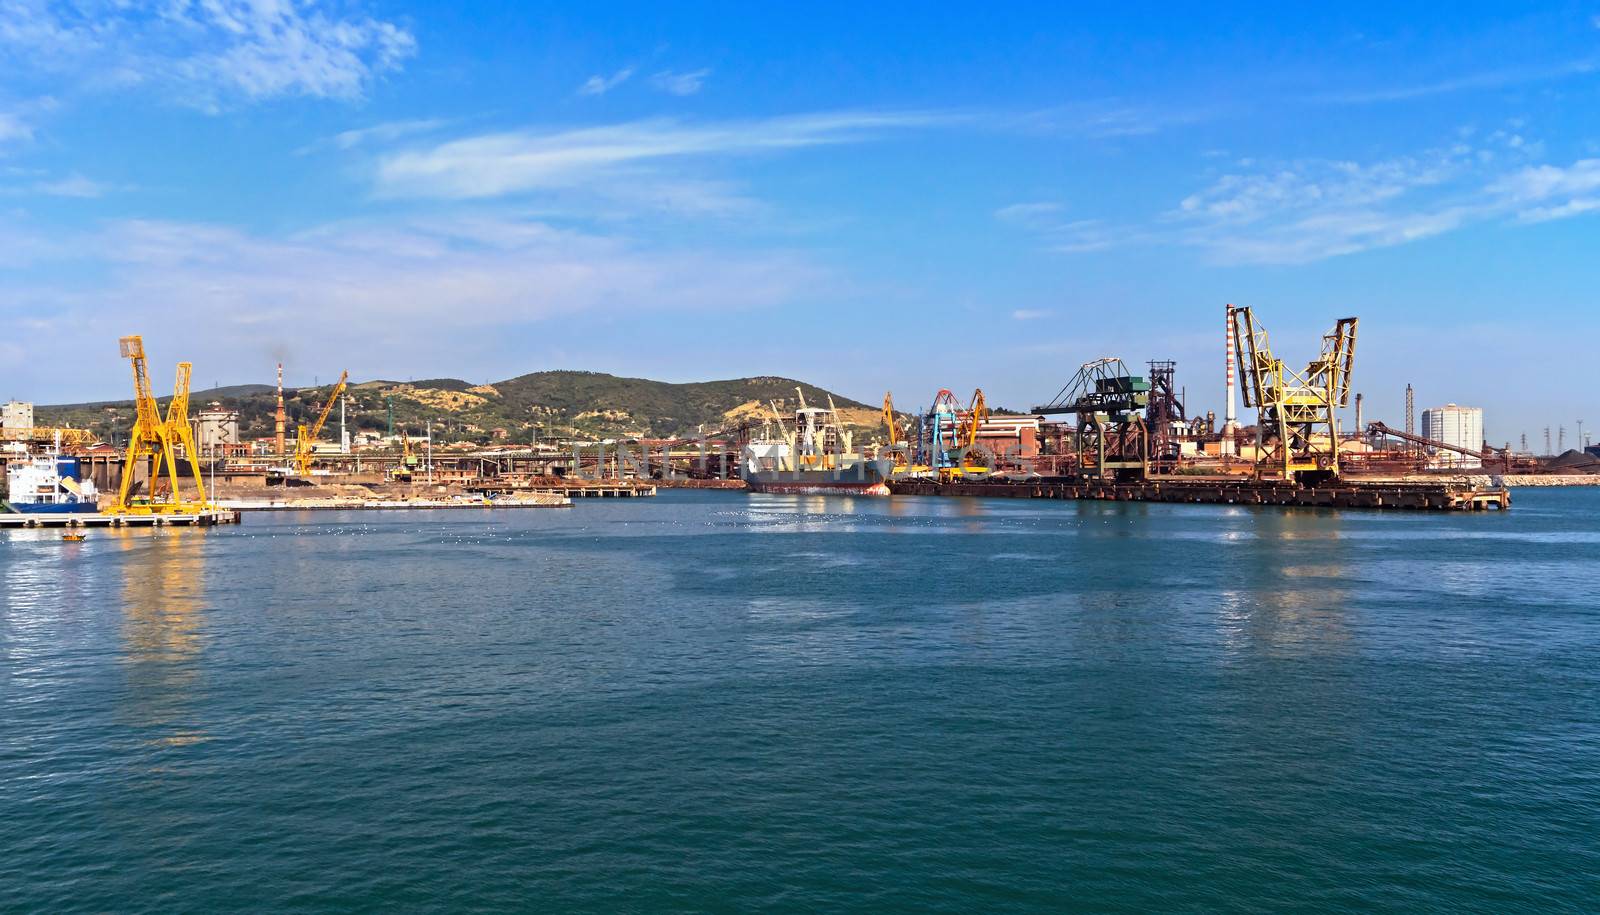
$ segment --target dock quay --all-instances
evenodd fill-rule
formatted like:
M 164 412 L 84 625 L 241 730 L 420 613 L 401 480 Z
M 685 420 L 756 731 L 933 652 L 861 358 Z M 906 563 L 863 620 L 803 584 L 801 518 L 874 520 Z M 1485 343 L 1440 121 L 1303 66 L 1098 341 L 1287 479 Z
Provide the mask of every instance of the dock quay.
M 1423 511 L 1462 511 L 1507 510 L 1511 504 L 1507 488 L 1485 488 L 1436 483 L 1361 481 L 1344 480 L 1325 486 L 1305 487 L 1287 483 L 1246 479 L 1147 479 L 1136 482 L 1121 482 L 1042 478 L 1024 481 L 941 482 L 930 480 L 890 480 L 890 492 L 897 495 L 1021 498 L 1343 508 L 1395 509 Z
M 582 481 L 528 484 L 490 481 L 464 486 L 465 491 L 488 496 L 503 496 L 518 497 L 529 494 L 559 495 L 572 499 L 607 498 L 629 498 L 652 497 L 657 495 L 657 485 L 653 482 L 617 481 Z
M 370 499 L 314 498 L 279 500 L 220 500 L 222 504 L 232 509 L 244 511 L 379 510 L 488 509 L 571 507 L 571 499 L 563 495 L 532 493 L 513 498 L 491 499 Z
M 236 524 L 240 522 L 240 512 L 231 508 L 218 508 L 197 512 L 181 513 L 130 514 L 78 513 L 0 513 L 0 529 L 37 528 L 135 527 L 192 526 L 208 527 L 223 524 Z

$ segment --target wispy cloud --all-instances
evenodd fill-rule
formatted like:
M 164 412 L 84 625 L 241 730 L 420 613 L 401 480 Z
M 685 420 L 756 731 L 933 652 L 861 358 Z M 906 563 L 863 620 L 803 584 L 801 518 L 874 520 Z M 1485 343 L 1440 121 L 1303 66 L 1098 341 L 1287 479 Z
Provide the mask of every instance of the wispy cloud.
M 1043 248 L 1064 253 L 1081 253 L 1104 250 L 1141 240 L 1144 234 L 1139 230 L 1112 226 L 1098 219 L 1066 218 L 1064 205 L 1053 202 L 1029 202 L 1010 205 L 995 211 L 995 218 L 1002 223 L 1027 231 L 1038 237 Z
M 1016 309 L 1011 312 L 1011 316 L 1013 320 L 1022 321 L 1028 321 L 1044 319 L 1053 315 L 1052 311 L 1044 309 Z
M 1053 202 L 1023 202 L 1000 207 L 994 214 L 995 218 L 1001 222 L 1032 227 L 1046 226 L 1055 221 L 1062 208 L 1061 204 Z
M 608 77 L 600 75 L 591 75 L 577 90 L 577 94 L 585 96 L 595 96 L 602 95 L 619 86 L 631 78 L 635 71 L 633 67 L 623 67 Z
M 1178 104 L 1163 106 L 1130 103 L 1120 99 L 1103 99 L 1009 114 L 993 114 L 990 119 L 997 127 L 1025 132 L 1077 136 L 1107 141 L 1149 136 L 1213 120 L 1221 114 L 1221 110 L 1213 104 Z
M 704 82 L 711 72 L 708 67 L 683 73 L 669 71 L 658 72 L 651 77 L 651 85 L 659 90 L 673 95 L 686 96 L 697 94 L 703 87 Z
M 1504 89 L 1519 85 L 1555 81 L 1600 72 L 1600 58 L 1590 57 L 1550 66 L 1497 69 L 1405 85 L 1350 90 L 1319 94 L 1312 97 L 1311 101 L 1339 104 L 1363 104 L 1407 101 L 1466 91 Z
M 1565 167 L 1543 165 L 1526 168 L 1506 176 L 1494 184 L 1491 190 L 1517 209 L 1518 218 L 1527 222 L 1539 222 L 1574 216 L 1600 209 L 1600 159 L 1584 159 Z
M 20 114 L 6 112 L 0 112 L 0 145 L 21 141 L 31 140 L 33 136 L 33 128 Z
M 128 189 L 93 180 L 76 172 L 56 177 L 50 176 L 48 172 L 38 169 L 8 168 L 0 171 L 0 175 L 22 180 L 0 184 L 0 195 L 11 197 L 43 196 L 82 199 L 93 199 L 102 197 L 111 192 Z
M 893 132 L 949 124 L 954 116 L 936 112 L 881 112 L 841 111 L 752 120 L 691 123 L 668 119 L 645 120 L 601 127 L 559 130 L 528 130 L 480 135 L 381 156 L 376 167 L 377 192 L 387 197 L 485 198 L 530 191 L 569 188 L 617 175 L 624 168 L 639 168 L 692 157 L 747 155 L 822 145 L 862 142 Z
M 332 364 L 365 359 L 367 372 L 435 360 L 440 349 L 473 353 L 501 336 L 549 319 L 582 313 L 586 320 L 616 315 L 713 313 L 784 305 L 828 283 L 828 274 L 802 257 L 782 251 L 723 250 L 714 246 L 664 246 L 564 229 L 503 213 L 461 213 L 389 223 L 361 222 L 329 224 L 288 237 L 264 236 L 214 224 L 146 220 L 122 221 L 29 249 L 30 266 L 41 270 L 0 283 L 0 312 L 19 319 L 37 315 L 70 318 L 72 334 L 32 333 L 26 340 L 41 365 L 55 352 L 68 353 L 81 332 L 106 337 L 133 323 L 173 328 L 162 342 L 168 351 L 257 352 L 268 327 L 312 327 L 317 332 L 297 345 L 297 357 Z M 42 278 L 80 273 L 71 265 L 82 265 L 87 281 Z M 3 244 L 0 268 L 19 252 Z M 0 242 L 9 238 L 0 222 Z
M 374 79 L 397 68 L 417 50 L 414 36 L 396 24 L 364 16 L 342 14 L 345 7 L 314 0 L 207 0 L 195 3 L 128 0 L 9 0 L 0 16 L 0 44 L 38 71 L 64 76 L 84 87 L 110 89 L 152 86 L 183 103 L 212 111 L 236 100 L 252 101 L 287 96 L 350 99 L 359 98 Z
M 76 173 L 62 178 L 37 183 L 33 188 L 37 193 L 53 196 L 86 199 L 102 197 L 110 189 L 105 185 Z
M 364 145 L 392 143 L 405 138 L 435 131 L 449 125 L 451 121 L 444 119 L 410 119 L 383 123 L 367 127 L 347 130 L 319 140 L 297 150 L 296 154 L 303 155 L 321 149 L 332 149 L 340 151 L 348 151 Z
M 1600 159 L 1583 159 L 1566 166 L 1531 163 L 1543 146 L 1509 130 L 1500 130 L 1473 145 L 1462 142 L 1412 155 L 1367 162 L 1340 160 L 1300 160 L 1278 163 L 1241 160 L 1238 171 L 1225 173 L 1145 223 L 1116 224 L 1094 219 L 1064 220 L 1057 211 L 1031 204 L 999 210 L 997 215 L 1036 234 L 1044 245 L 1071 254 L 1132 245 L 1157 244 L 1196 248 L 1215 264 L 1300 264 L 1413 242 L 1491 221 L 1537 222 L 1571 217 L 1600 210 Z

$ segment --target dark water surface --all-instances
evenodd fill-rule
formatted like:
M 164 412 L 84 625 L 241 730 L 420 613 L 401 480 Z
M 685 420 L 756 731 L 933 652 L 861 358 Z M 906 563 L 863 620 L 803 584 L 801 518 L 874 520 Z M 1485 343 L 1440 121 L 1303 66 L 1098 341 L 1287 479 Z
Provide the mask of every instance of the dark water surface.
M 22 911 L 339 910 L 384 908 L 573 910 L 1057 910 L 1596 911 L 1600 896 L 1600 491 L 1519 491 L 1508 515 L 1455 516 L 1126 504 L 894 499 L 860 500 L 680 492 L 553 511 L 253 514 L 237 529 L 95 532 L 78 545 L 49 532 L 0 533 L 0 909 Z

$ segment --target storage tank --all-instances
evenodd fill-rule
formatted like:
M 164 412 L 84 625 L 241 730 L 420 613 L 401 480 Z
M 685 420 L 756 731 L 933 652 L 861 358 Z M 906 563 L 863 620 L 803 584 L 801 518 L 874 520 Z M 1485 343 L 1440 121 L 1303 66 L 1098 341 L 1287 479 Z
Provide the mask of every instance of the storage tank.
M 1423 410 L 1421 434 L 1425 437 L 1454 446 L 1479 451 L 1484 447 L 1482 408 L 1458 406 L 1452 403 L 1441 407 Z M 1434 462 L 1440 466 L 1466 468 L 1481 467 L 1481 462 L 1478 458 L 1442 449 L 1435 449 Z

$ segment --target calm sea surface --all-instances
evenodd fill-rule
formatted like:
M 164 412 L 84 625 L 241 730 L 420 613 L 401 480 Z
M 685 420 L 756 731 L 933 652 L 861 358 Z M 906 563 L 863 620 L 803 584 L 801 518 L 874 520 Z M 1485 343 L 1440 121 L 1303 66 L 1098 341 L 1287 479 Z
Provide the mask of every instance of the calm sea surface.
M 1511 513 L 1459 516 L 1127 504 L 789 497 L 680 492 L 552 510 L 250 515 L 234 529 L 97 532 L 75 545 L 48 531 L 0 534 L 0 909 L 20 911 L 340 910 L 389 908 L 632 911 L 746 909 L 897 911 L 1063 910 L 1594 911 L 1600 907 L 1600 491 L 1518 491 Z

